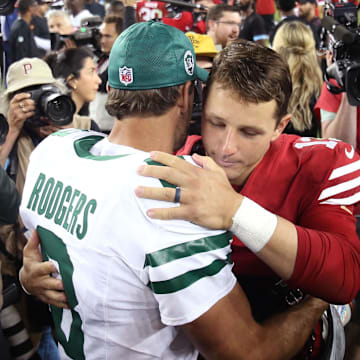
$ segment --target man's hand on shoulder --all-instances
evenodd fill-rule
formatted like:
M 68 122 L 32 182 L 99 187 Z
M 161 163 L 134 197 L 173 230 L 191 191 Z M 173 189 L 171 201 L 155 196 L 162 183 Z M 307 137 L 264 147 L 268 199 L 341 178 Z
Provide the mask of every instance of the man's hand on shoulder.
M 148 216 L 152 218 L 167 220 L 172 219 L 183 219 L 211 229 L 229 229 L 232 224 L 232 218 L 242 201 L 242 196 L 236 193 L 230 184 L 224 171 L 210 158 L 194 154 L 192 158 L 200 167 L 198 167 L 178 157 L 160 152 L 151 152 L 151 159 L 167 166 L 144 165 L 140 167 L 138 173 L 144 176 L 158 178 L 166 181 L 179 187 L 178 194 L 180 206 L 163 209 L 149 209 Z M 163 188 L 153 188 L 140 186 L 136 190 L 137 197 L 166 201 L 171 202 L 175 202 L 176 194 L 176 189 L 167 187 Z
M 64 290 L 62 281 L 51 276 L 52 273 L 58 272 L 53 263 L 49 261 L 45 262 L 42 262 L 42 257 L 39 248 L 40 240 L 36 230 L 34 230 L 28 242 L 24 248 L 23 255 L 23 266 L 20 271 L 19 276 L 20 282 L 26 292 L 38 297 L 39 299 L 48 304 L 63 308 L 69 308 Z

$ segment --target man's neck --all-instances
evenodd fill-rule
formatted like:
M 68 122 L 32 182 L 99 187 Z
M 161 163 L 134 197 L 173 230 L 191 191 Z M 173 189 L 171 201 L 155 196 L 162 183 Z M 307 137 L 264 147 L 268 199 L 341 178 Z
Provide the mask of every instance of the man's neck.
M 29 13 L 24 14 L 20 14 L 20 18 L 24 21 L 29 25 L 31 23 L 32 17 L 31 13 L 27 12 Z
M 283 17 L 295 16 L 295 12 L 293 9 L 289 11 L 281 11 L 282 18 Z
M 309 13 L 306 18 L 306 20 L 309 24 L 316 16 L 315 13 Z
M 253 6 L 249 6 L 247 10 L 243 11 L 241 11 L 241 15 L 245 18 L 246 18 L 251 15 L 254 11 L 252 7 Z
M 108 138 L 111 143 L 132 147 L 139 150 L 148 152 L 156 150 L 169 153 L 173 153 L 174 149 L 174 135 L 175 128 L 171 119 L 171 114 L 168 113 L 162 116 L 137 117 L 137 116 L 125 118 L 121 120 L 115 120 L 114 125 Z
M 214 43 L 214 45 L 218 45 L 217 41 L 216 40 L 215 32 L 211 30 L 208 30 L 207 35 L 209 35 L 212 39 Z

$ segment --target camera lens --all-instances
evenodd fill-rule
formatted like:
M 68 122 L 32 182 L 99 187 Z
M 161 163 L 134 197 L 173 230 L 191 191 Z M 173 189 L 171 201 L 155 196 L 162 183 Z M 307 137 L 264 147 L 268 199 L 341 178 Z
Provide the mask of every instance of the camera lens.
M 73 119 L 73 115 L 75 111 L 75 104 L 69 96 L 56 94 L 52 94 L 44 99 L 43 107 L 45 115 L 56 125 L 61 126 L 71 123 Z
M 347 70 L 346 77 L 345 82 L 346 80 L 346 90 L 348 97 L 349 103 L 354 106 L 360 106 L 360 64 L 358 63 L 353 63 Z

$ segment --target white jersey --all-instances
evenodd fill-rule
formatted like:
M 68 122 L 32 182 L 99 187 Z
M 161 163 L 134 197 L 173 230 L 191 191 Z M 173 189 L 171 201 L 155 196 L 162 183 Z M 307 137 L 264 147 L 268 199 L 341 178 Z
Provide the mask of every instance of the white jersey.
M 127 359 L 197 359 L 197 352 L 177 326 L 191 322 L 209 310 L 214 304 L 231 291 L 237 281 L 231 271 L 230 252 L 231 233 L 212 231 L 181 220 L 163 221 L 150 219 L 146 214 L 147 209 L 156 207 L 173 206 L 175 204 L 137 198 L 134 191 L 137 185 L 162 187 L 171 185 L 157 179 L 141 177 L 136 173 L 139 165 L 151 162 L 149 154 L 129 147 L 112 144 L 98 132 L 66 129 L 49 136 L 32 153 L 26 179 L 21 206 L 21 215 L 26 227 L 30 229 L 38 227 L 44 259 L 50 259 L 58 267 L 71 310 L 51 307 L 63 358 L 112 360 Z

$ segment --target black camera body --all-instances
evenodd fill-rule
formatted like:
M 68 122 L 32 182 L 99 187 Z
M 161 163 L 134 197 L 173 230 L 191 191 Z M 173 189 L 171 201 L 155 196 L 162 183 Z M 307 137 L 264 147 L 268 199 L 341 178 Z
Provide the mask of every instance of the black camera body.
M 55 126 L 63 126 L 72 122 L 76 107 L 70 96 L 62 94 L 59 88 L 52 84 L 46 84 L 44 85 L 38 85 L 22 89 L 21 92 L 26 92 L 30 94 L 35 103 L 36 110 L 34 116 L 26 120 L 25 125 L 32 127 L 38 127 L 48 125 L 40 119 L 43 117 L 47 117 Z
M 98 56 L 101 54 L 100 37 L 100 33 L 99 28 L 102 23 L 102 18 L 98 16 L 94 16 L 82 20 L 81 24 L 81 28 L 69 35 L 61 35 L 57 33 L 50 33 L 51 46 L 51 50 L 54 51 L 60 50 L 65 44 L 65 40 L 68 38 L 75 42 L 77 47 L 85 46 L 89 47 L 94 54 Z
M 324 17 L 322 21 L 323 28 L 322 37 L 322 41 L 325 41 L 327 48 L 332 54 L 334 63 L 328 67 L 325 73 L 325 78 L 329 91 L 336 94 L 346 91 L 350 105 L 360 106 L 360 29 L 357 24 L 357 15 L 358 9 L 355 4 L 341 2 L 333 3 L 332 0 L 326 0 L 324 8 Z M 335 79 L 338 85 L 337 86 L 330 82 L 330 79 Z
M 62 94 L 59 88 L 52 84 L 45 84 L 43 85 L 36 85 L 19 90 L 18 93 L 24 93 L 25 92 L 30 94 L 35 103 L 35 115 L 27 119 L 24 123 L 24 128 L 31 131 L 33 128 L 47 125 L 50 123 L 42 120 L 45 116 L 53 125 L 62 126 L 69 124 L 73 121 L 73 116 L 76 110 L 75 104 L 70 96 Z M 0 113 L 0 145 L 3 144 L 6 138 L 9 128 L 6 118 Z

